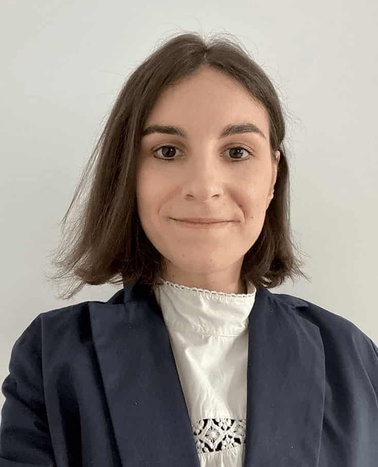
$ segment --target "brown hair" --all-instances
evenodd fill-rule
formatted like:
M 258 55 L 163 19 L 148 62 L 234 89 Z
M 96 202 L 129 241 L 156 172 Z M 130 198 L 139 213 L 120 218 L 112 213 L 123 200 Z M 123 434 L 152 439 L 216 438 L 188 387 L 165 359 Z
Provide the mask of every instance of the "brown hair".
M 225 73 L 241 83 L 248 92 L 264 105 L 269 115 L 270 139 L 272 157 L 275 162 L 274 153 L 278 148 L 281 154 L 274 196 L 267 210 L 263 228 L 257 240 L 245 255 L 241 271 L 241 279 L 251 282 L 258 288 L 272 288 L 282 284 L 288 278 L 301 275 L 309 280 L 299 267 L 303 264 L 296 255 L 290 229 L 289 169 L 284 145 L 285 123 L 279 98 L 271 81 L 262 69 L 239 44 L 229 39 L 214 37 L 206 40 L 197 33 L 184 32 L 168 40 L 147 58 L 130 76 L 119 93 L 102 133 L 87 164 L 70 205 L 61 223 L 67 229 L 67 217 L 84 192 L 85 183 L 91 182 L 89 190 L 70 229 L 66 232 L 52 262 L 59 271 L 49 279 L 60 281 L 64 278 L 73 280 L 71 286 L 60 298 L 69 299 L 86 284 L 97 285 L 106 283 L 130 285 L 138 281 L 154 286 L 165 276 L 165 263 L 161 255 L 145 235 L 138 216 L 136 200 L 136 172 L 142 132 L 148 116 L 163 89 L 193 74 L 202 66 L 210 66 Z M 90 177 L 90 170 L 94 166 L 94 174 Z

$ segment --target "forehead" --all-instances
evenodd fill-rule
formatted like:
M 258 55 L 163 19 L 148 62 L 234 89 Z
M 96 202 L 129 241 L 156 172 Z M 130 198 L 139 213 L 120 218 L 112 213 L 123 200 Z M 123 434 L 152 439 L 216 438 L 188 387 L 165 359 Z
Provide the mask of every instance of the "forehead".
M 242 85 L 233 78 L 217 70 L 207 67 L 202 67 L 193 75 L 185 78 L 180 82 L 164 89 L 160 95 L 148 117 L 145 127 L 154 124 L 175 124 L 187 128 L 188 132 L 214 131 L 218 133 L 219 129 L 236 122 L 247 121 L 256 125 L 268 138 L 269 132 L 269 117 L 264 105 L 251 95 Z

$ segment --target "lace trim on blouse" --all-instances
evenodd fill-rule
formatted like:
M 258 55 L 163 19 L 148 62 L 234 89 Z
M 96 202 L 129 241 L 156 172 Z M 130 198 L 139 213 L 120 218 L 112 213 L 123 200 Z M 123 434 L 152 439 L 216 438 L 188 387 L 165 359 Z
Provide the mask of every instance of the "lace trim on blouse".
M 205 453 L 226 450 L 245 443 L 246 419 L 239 420 L 228 418 L 213 418 L 211 419 L 202 419 L 192 425 L 193 432 L 195 437 L 196 448 L 198 453 Z
M 222 298 L 226 299 L 230 297 L 240 298 L 251 297 L 255 292 L 245 294 L 245 293 L 241 294 L 233 293 L 227 293 L 218 291 L 214 291 L 206 289 L 194 287 L 190 287 L 179 284 L 174 283 L 163 279 L 160 280 L 164 283 L 179 290 L 186 291 L 186 292 L 194 290 L 203 294 L 206 296 Z

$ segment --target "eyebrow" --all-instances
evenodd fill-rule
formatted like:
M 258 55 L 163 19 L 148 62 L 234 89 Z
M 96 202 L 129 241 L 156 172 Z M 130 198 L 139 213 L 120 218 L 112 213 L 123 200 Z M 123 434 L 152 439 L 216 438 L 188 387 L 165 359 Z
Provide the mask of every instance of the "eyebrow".
M 231 135 L 245 133 L 255 133 L 261 136 L 266 139 L 264 134 L 255 124 L 247 122 L 247 123 L 232 124 L 225 127 L 220 134 L 219 138 L 223 138 Z M 160 133 L 179 136 L 187 138 L 187 134 L 182 128 L 169 125 L 152 125 L 145 128 L 142 133 L 142 137 L 149 135 L 153 133 Z

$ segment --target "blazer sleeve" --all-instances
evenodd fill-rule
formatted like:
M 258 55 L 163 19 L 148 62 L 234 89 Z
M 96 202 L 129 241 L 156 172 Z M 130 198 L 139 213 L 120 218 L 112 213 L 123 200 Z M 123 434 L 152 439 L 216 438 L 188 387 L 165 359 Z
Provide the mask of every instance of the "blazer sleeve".
M 9 373 L 1 387 L 5 400 L 1 413 L 0 440 L 0 467 L 54 467 L 55 465 L 44 399 L 44 391 L 41 352 L 41 319 L 38 315 L 16 341 L 12 349 L 9 366 Z
M 368 339 L 368 340 L 370 344 L 373 351 L 371 352 L 372 358 L 372 363 L 369 367 L 369 371 L 370 379 L 376 395 L 377 399 L 377 411 L 378 409 L 378 349 L 375 343 L 369 338 Z

